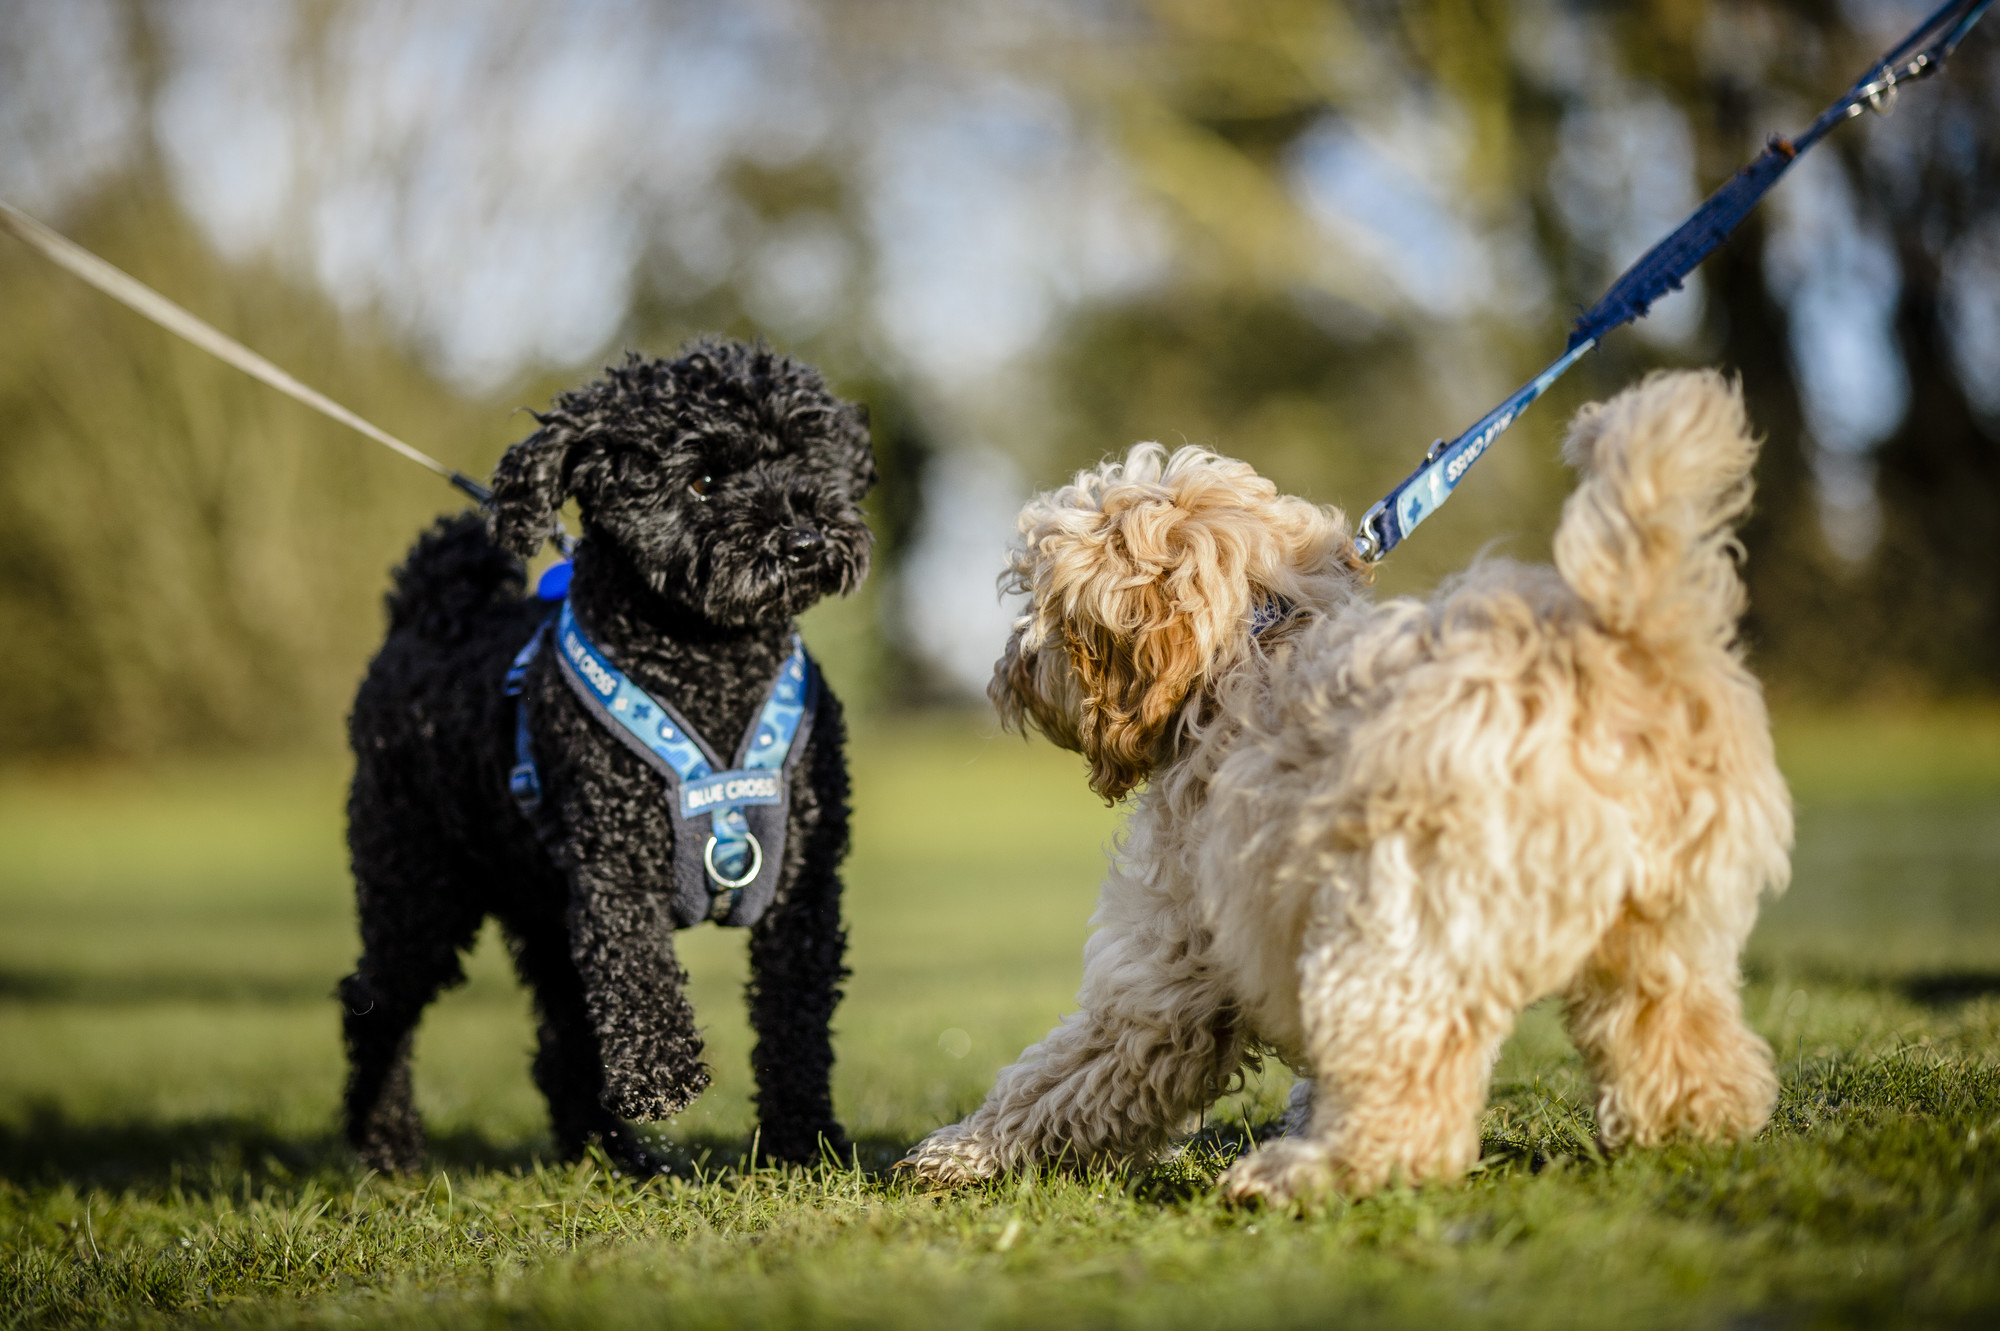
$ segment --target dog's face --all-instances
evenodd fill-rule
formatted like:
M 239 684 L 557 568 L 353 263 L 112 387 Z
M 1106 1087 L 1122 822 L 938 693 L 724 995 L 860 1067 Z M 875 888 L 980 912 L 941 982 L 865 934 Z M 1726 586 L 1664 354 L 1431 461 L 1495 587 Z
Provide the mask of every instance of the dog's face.
M 872 539 L 859 505 L 876 476 L 864 411 L 831 395 L 815 369 L 761 347 L 730 341 L 701 341 L 672 361 L 634 356 L 595 382 L 561 395 L 535 435 L 507 451 L 495 473 L 495 535 L 504 545 L 527 558 L 547 539 L 556 509 L 567 495 L 577 498 L 587 539 L 604 541 L 620 550 L 654 591 L 718 624 L 735 626 L 795 615 L 822 597 L 852 591 L 866 574 Z
M 1006 725 L 1031 724 L 1060 746 L 1080 753 L 1090 762 L 1092 790 L 1112 801 L 1134 788 L 1163 760 L 1182 706 L 1248 652 L 1253 612 L 1268 596 L 1308 603 L 1314 583 L 1329 576 L 1366 577 L 1340 514 L 1279 493 L 1248 465 L 1188 446 L 1169 456 L 1158 444 L 1140 444 L 1127 457 L 1078 474 L 1071 485 L 1029 501 L 1018 523 L 1024 544 L 1011 555 L 1005 584 L 1030 596 L 1028 612 L 1017 621 L 988 690 Z

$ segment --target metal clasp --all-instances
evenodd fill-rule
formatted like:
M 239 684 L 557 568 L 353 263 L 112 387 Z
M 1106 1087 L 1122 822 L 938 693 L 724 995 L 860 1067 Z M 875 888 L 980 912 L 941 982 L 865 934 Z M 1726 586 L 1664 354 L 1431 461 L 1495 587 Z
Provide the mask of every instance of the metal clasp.
M 755 835 L 746 831 L 744 835 L 749 844 L 751 852 L 750 867 L 744 875 L 735 879 L 726 878 L 717 870 L 714 855 L 719 839 L 712 833 L 706 843 L 703 854 L 704 866 L 710 878 L 718 885 L 726 889 L 739 889 L 754 881 L 762 867 L 763 855 L 761 845 Z

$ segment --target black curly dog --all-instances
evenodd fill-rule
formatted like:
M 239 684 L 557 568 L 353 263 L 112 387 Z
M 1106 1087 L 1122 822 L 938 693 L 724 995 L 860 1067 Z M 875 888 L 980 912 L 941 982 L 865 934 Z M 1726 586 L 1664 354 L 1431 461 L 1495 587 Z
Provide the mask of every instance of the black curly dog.
M 565 497 L 577 499 L 583 521 L 570 595 L 576 616 L 615 665 L 727 753 L 749 726 L 790 649 L 795 616 L 826 594 L 851 592 L 866 574 L 871 538 L 858 504 L 876 478 L 864 410 L 833 397 L 815 369 L 761 347 L 717 340 L 693 342 L 673 361 L 632 357 L 597 381 L 559 396 L 537 431 L 505 453 L 495 473 L 491 533 L 476 513 L 442 520 L 414 546 L 388 598 L 389 634 L 360 688 L 349 726 L 356 762 L 349 831 L 363 955 L 340 989 L 349 1063 L 346 1134 L 367 1165 L 392 1172 L 418 1168 L 425 1148 L 408 1071 L 412 1034 L 427 1003 L 464 978 L 459 959 L 487 915 L 498 919 L 540 1015 L 533 1077 L 548 1101 L 557 1146 L 571 1156 L 598 1142 L 621 1168 L 644 1174 L 662 1168 L 624 1120 L 658 1120 L 683 1110 L 709 1083 L 668 910 L 673 835 L 664 780 L 582 708 L 547 650 L 530 667 L 522 693 L 544 792 L 540 833 L 509 796 L 516 707 L 502 688 L 510 663 L 552 608 L 524 595 L 524 559 L 543 546 Z M 775 1160 L 806 1161 L 847 1146 L 832 1110 L 830 1020 L 845 972 L 838 869 L 848 847 L 848 788 L 841 707 L 823 688 L 793 776 L 778 896 L 751 928 L 749 987 L 761 1149 Z

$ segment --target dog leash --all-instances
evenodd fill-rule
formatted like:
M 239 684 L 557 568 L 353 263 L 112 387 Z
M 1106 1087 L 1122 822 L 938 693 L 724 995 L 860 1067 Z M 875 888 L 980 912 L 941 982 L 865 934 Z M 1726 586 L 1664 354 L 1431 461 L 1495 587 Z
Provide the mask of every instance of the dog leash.
M 324 395 L 130 275 L 10 205 L 0 201 L 0 227 L 64 269 L 158 325 L 256 379 L 437 474 L 485 507 L 492 503 L 492 490 L 477 480 L 436 460 Z
M 1623 273 L 1597 304 L 1578 318 L 1560 357 L 1454 440 L 1434 442 L 1420 466 L 1362 516 L 1354 538 L 1358 553 L 1370 564 L 1379 562 L 1447 499 L 1470 468 L 1527 407 L 1612 330 L 1645 316 L 1653 302 L 1681 287 L 1685 277 L 1732 233 L 1795 160 L 1839 125 L 1868 109 L 1884 115 L 1894 106 L 1901 85 L 1934 75 L 1993 1 L 1951 0 L 1926 19 L 1793 140 L 1773 135 L 1763 153 L 1713 193 L 1680 226 Z

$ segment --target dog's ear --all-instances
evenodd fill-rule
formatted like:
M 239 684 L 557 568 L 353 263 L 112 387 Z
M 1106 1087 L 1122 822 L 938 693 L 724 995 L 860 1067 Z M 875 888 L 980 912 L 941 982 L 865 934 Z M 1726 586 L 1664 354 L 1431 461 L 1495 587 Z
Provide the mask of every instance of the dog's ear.
M 1099 626 L 1038 625 L 1033 615 L 1016 626 L 987 690 L 1004 728 L 1018 730 L 1032 726 L 1060 747 L 1084 755 L 1090 766 L 1090 788 L 1111 803 L 1142 782 L 1159 762 L 1161 741 L 1192 682 L 1184 666 L 1146 678 L 1129 643 Z
M 1170 457 L 1157 444 L 1141 444 L 1125 459 L 1079 474 L 1072 485 L 1029 502 L 1020 521 L 1024 544 L 1014 555 L 1009 581 L 1032 598 L 1030 610 L 997 669 L 992 692 L 1005 720 L 1027 718 L 1057 743 L 1083 753 L 1091 765 L 1091 788 L 1114 800 L 1140 783 L 1166 757 L 1185 702 L 1248 651 L 1252 601 L 1269 593 L 1297 600 L 1305 596 L 1303 576 L 1324 571 L 1352 549 L 1338 514 L 1283 495 L 1246 464 L 1187 447 Z
M 1014 632 L 988 691 L 1008 724 L 1027 719 L 1050 738 L 1090 760 L 1090 787 L 1110 800 L 1125 794 L 1171 756 L 1187 702 L 1250 654 L 1252 608 L 1268 595 L 1297 604 L 1324 604 L 1338 587 L 1367 578 L 1341 514 L 1285 495 L 1248 465 L 1193 447 L 1169 454 L 1157 444 L 1140 444 L 1122 461 L 1077 474 L 1075 483 L 1030 501 L 1019 518 L 1022 544 L 1011 559 L 1005 584 L 1030 596 L 1030 611 Z
M 1161 761 L 1163 741 L 1183 704 L 1203 679 L 1212 656 L 1201 627 L 1207 610 L 1180 604 L 1162 583 L 1151 582 L 1122 589 L 1115 597 L 1120 618 L 1136 627 L 1123 631 L 1087 621 L 1066 626 L 1064 650 L 1081 696 L 1078 719 L 1080 749 L 1090 764 L 1090 787 L 1109 803 L 1140 784 Z
M 546 418 L 535 432 L 508 449 L 496 466 L 493 478 L 493 510 L 489 524 L 497 544 L 523 559 L 532 558 L 553 533 L 557 512 L 569 492 L 569 463 L 576 436 L 566 423 Z

